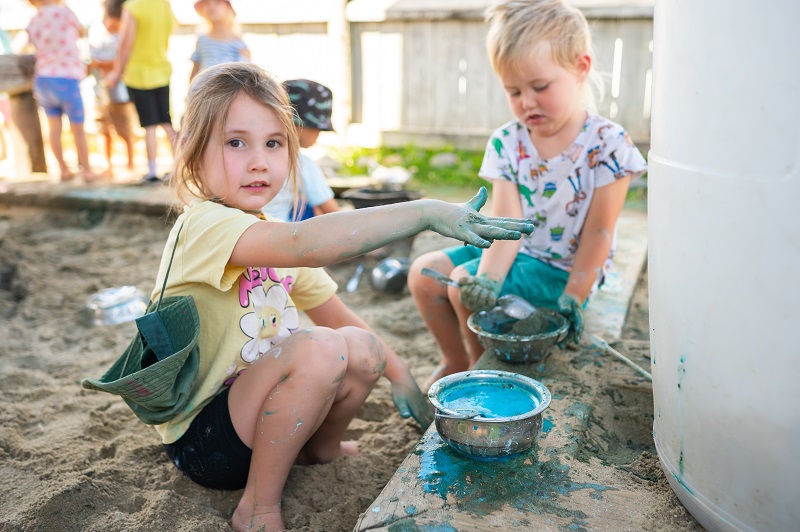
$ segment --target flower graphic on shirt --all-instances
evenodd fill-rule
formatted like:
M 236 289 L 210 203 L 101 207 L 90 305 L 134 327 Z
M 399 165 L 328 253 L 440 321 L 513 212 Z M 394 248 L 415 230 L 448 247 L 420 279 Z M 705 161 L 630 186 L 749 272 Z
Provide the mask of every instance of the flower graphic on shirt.
M 241 330 L 251 339 L 243 346 L 241 353 L 242 358 L 247 362 L 253 362 L 269 350 L 272 346 L 277 344 L 292 334 L 299 326 L 299 317 L 296 307 L 289 305 L 289 296 L 281 284 L 270 286 L 266 292 L 259 290 L 254 290 L 251 295 L 254 312 L 245 314 L 240 321 Z

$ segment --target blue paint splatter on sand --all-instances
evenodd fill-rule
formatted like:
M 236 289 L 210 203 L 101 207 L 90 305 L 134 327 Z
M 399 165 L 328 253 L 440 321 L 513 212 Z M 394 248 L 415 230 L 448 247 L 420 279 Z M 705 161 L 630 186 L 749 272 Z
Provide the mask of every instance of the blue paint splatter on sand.
M 540 514 L 554 514 L 563 518 L 573 518 L 577 524 L 582 524 L 587 516 L 583 512 L 563 507 L 560 496 L 569 496 L 573 491 L 587 489 L 593 490 L 591 497 L 601 499 L 603 491 L 613 488 L 597 484 L 572 482 L 569 477 L 569 466 L 561 463 L 557 456 L 540 462 L 536 453 L 536 447 L 502 461 L 477 461 L 459 454 L 445 443 L 436 432 L 425 436 L 418 446 L 420 450 L 420 471 L 418 476 L 425 492 L 436 494 L 444 500 L 457 501 L 456 507 L 461 511 L 480 516 L 488 514 L 506 503 L 522 511 Z

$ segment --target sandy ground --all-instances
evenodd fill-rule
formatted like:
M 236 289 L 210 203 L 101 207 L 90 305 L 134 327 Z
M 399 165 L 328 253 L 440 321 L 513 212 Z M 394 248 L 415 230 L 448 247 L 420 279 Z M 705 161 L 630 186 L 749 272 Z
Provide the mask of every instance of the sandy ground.
M 80 389 L 79 379 L 89 376 L 99 377 L 124 348 L 135 330 L 133 323 L 89 328 L 81 324 L 81 311 L 88 295 L 108 287 L 132 284 L 149 293 L 168 230 L 163 219 L 145 216 L 53 211 L 0 207 L 0 494 L 0 530 L 138 531 L 143 530 L 224 530 L 241 492 L 212 491 L 197 486 L 181 476 L 167 459 L 156 433 L 140 423 L 118 397 Z M 372 394 L 349 430 L 349 436 L 359 441 L 362 454 L 325 465 L 293 468 L 284 495 L 284 519 L 288 527 L 298 530 L 350 531 L 418 440 L 422 430 L 396 415 L 385 378 Z M 605 420 L 603 431 L 588 429 L 583 459 L 613 464 L 632 478 L 632 483 L 659 494 L 653 529 L 694 530 L 699 528 L 670 491 L 658 465 L 650 435 L 653 417 L 651 393 L 611 394 L 596 406 L 595 419 Z M 356 293 L 344 293 L 343 288 L 359 260 L 328 269 L 341 286 L 341 298 L 367 320 L 409 364 L 418 380 L 423 380 L 438 362 L 434 342 L 419 319 L 409 293 L 385 294 L 373 290 L 366 275 Z M 646 351 L 648 335 L 646 277 L 642 276 L 623 337 Z M 446 244 L 438 235 L 425 234 L 387 250 L 392 254 L 419 253 Z M 574 393 L 598 394 L 596 388 L 576 389 Z M 363 259 L 368 269 L 379 257 Z

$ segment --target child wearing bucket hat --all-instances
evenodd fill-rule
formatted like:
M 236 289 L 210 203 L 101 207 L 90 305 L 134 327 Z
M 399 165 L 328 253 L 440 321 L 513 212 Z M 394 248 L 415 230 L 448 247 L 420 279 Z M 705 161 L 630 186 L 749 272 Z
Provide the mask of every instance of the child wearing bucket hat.
M 189 88 L 187 114 L 173 168 L 172 186 L 185 205 L 168 238 L 151 299 L 192 297 L 200 326 L 196 341 L 197 371 L 183 408 L 155 427 L 173 464 L 193 481 L 208 487 L 244 490 L 230 521 L 234 530 L 282 530 L 281 493 L 294 463 L 318 463 L 357 453 L 357 443 L 342 441 L 348 426 L 382 374 L 391 381 L 393 398 L 403 417 L 413 416 L 424 426 L 432 421 L 431 409 L 403 361 L 335 296 L 337 286 L 321 267 L 351 258 L 427 229 L 485 248 L 495 239 L 519 238 L 533 229 L 531 221 L 485 217 L 477 212 L 486 200 L 485 188 L 468 203 L 456 204 L 427 199 L 388 206 L 334 213 L 290 224 L 263 217 L 260 211 L 296 173 L 298 141 L 288 97 L 281 83 L 255 64 L 236 62 L 213 66 L 201 72 Z M 150 401 L 149 381 L 139 381 L 129 399 Z M 192 346 L 195 337 L 187 333 L 172 346 L 160 346 L 163 353 Z M 301 328 L 298 311 L 303 310 L 318 327 Z M 178 308 L 164 323 L 182 315 Z
M 231 61 L 250 61 L 250 51 L 239 32 L 235 21 L 236 13 L 230 0 L 200 0 L 194 3 L 195 10 L 204 20 L 208 27 L 206 32 L 198 36 L 196 46 L 191 58 L 193 66 L 190 76 L 191 81 L 200 71 L 214 65 Z
M 331 188 L 328 184 L 323 171 L 315 161 L 301 151 L 299 163 L 300 180 L 298 184 L 299 192 L 299 201 L 295 204 L 293 190 L 286 184 L 279 194 L 263 208 L 262 212 L 284 221 L 298 221 L 315 216 L 340 210 Z M 329 88 L 317 82 L 305 79 L 294 79 L 283 82 L 296 113 L 294 120 L 297 128 L 301 148 L 309 148 L 315 144 L 321 131 L 333 131 L 331 119 L 333 98 Z

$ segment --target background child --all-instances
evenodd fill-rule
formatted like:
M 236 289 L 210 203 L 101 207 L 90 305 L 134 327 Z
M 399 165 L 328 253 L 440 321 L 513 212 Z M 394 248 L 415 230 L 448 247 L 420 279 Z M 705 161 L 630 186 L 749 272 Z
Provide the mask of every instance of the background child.
M 84 126 L 85 113 L 80 91 L 80 81 L 86 77 L 86 66 L 79 56 L 78 39 L 86 36 L 86 31 L 72 11 L 58 0 L 29 0 L 37 11 L 27 27 L 27 31 L 30 42 L 36 49 L 36 58 L 34 80 L 34 96 L 45 111 L 48 120 L 50 146 L 59 165 L 62 182 L 75 177 L 64 160 L 62 142 L 62 115 L 67 114 L 77 153 L 83 179 L 89 183 L 98 177 L 90 168 L 88 146 Z
M 107 162 L 107 170 L 102 174 L 106 177 L 113 176 L 112 156 L 113 152 L 112 129 L 126 143 L 127 163 L 128 170 L 132 170 L 134 166 L 134 138 L 132 121 L 134 109 L 125 86 L 121 81 L 112 87 L 105 86 L 104 75 L 112 69 L 119 47 L 119 30 L 123 0 L 106 0 L 104 4 L 103 27 L 90 32 L 90 69 L 96 81 L 95 92 L 97 103 L 98 122 L 105 141 L 105 154 Z
M 156 427 L 174 464 L 194 481 L 210 488 L 245 489 L 231 520 L 234 530 L 283 530 L 279 500 L 292 464 L 322 462 L 358 452 L 354 442 L 341 442 L 348 425 L 383 372 L 392 381 L 394 398 L 406 417 L 413 414 L 423 425 L 430 422 L 430 409 L 402 361 L 365 327 L 315 327 L 299 330 L 298 309 L 306 309 L 309 316 L 333 326 L 364 323 L 331 302 L 337 286 L 319 266 L 340 262 L 428 228 L 485 248 L 493 238 L 519 238 L 520 231 L 531 232 L 532 225 L 521 220 L 487 218 L 476 213 L 486 199 L 485 189 L 468 203 L 456 205 L 434 200 L 423 200 L 361 211 L 339 212 L 293 224 L 263 220 L 259 210 L 280 191 L 287 177 L 294 180 L 299 145 L 288 98 L 281 84 L 257 66 L 245 63 L 224 63 L 201 72 L 190 87 L 185 122 L 173 171 L 173 184 L 179 197 L 189 202 L 177 220 L 167 242 L 152 299 L 157 300 L 166 277 L 165 295 L 193 295 L 201 321 L 199 372 L 185 410 L 169 422 Z M 169 275 L 165 272 L 176 247 Z
M 149 172 L 143 177 L 143 182 L 161 182 L 157 170 L 157 127 L 162 128 L 170 144 L 171 151 L 174 152 L 175 131 L 173 127 L 170 112 L 170 79 L 172 68 L 167 56 L 169 39 L 176 22 L 168 0 L 126 0 L 122 7 L 119 51 L 113 67 L 106 80 L 109 87 L 114 87 L 122 79 L 136 108 L 140 123 L 145 130 L 145 141 Z
M 295 193 L 291 183 L 287 183 L 278 195 L 263 208 L 263 212 L 283 221 L 298 221 L 322 214 L 339 211 L 339 206 L 320 166 L 308 156 L 300 153 L 299 170 L 301 178 L 299 185 L 299 199 L 297 205 L 297 213 L 293 212 Z M 308 148 L 314 145 L 321 131 L 333 131 L 331 120 L 333 98 L 330 89 L 323 85 L 309 80 L 287 80 L 284 84 L 296 113 L 294 120 L 296 125 L 301 148 Z
M 489 140 L 479 175 L 493 183 L 493 214 L 497 216 L 528 217 L 540 222 L 531 235 L 516 242 L 498 242 L 484 252 L 474 247 L 452 248 L 423 255 L 413 262 L 408 283 L 420 313 L 436 339 L 444 360 L 422 388 L 443 376 L 468 369 L 481 356 L 482 348 L 465 323 L 471 312 L 494 307 L 498 295 L 509 293 L 520 295 L 535 305 L 559 309 L 570 321 L 571 340 L 577 343 L 583 328 L 582 307 L 603 278 L 612 257 L 616 222 L 624 203 L 630 180 L 645 173 L 646 163 L 621 126 L 587 110 L 587 86 L 592 64 L 590 31 L 582 13 L 558 0 L 500 1 L 486 11 L 490 27 L 486 45 L 494 70 L 501 81 L 516 119 L 498 128 Z M 459 279 L 460 288 L 446 288 L 419 272 L 425 266 Z
M 196 48 L 190 59 L 194 62 L 190 78 L 193 79 L 201 70 L 220 63 L 238 61 L 250 61 L 250 51 L 237 30 L 235 20 L 235 11 L 230 0 L 201 0 L 194 3 L 194 7 L 197 12 L 206 22 L 208 26 L 207 32 L 198 36 Z

